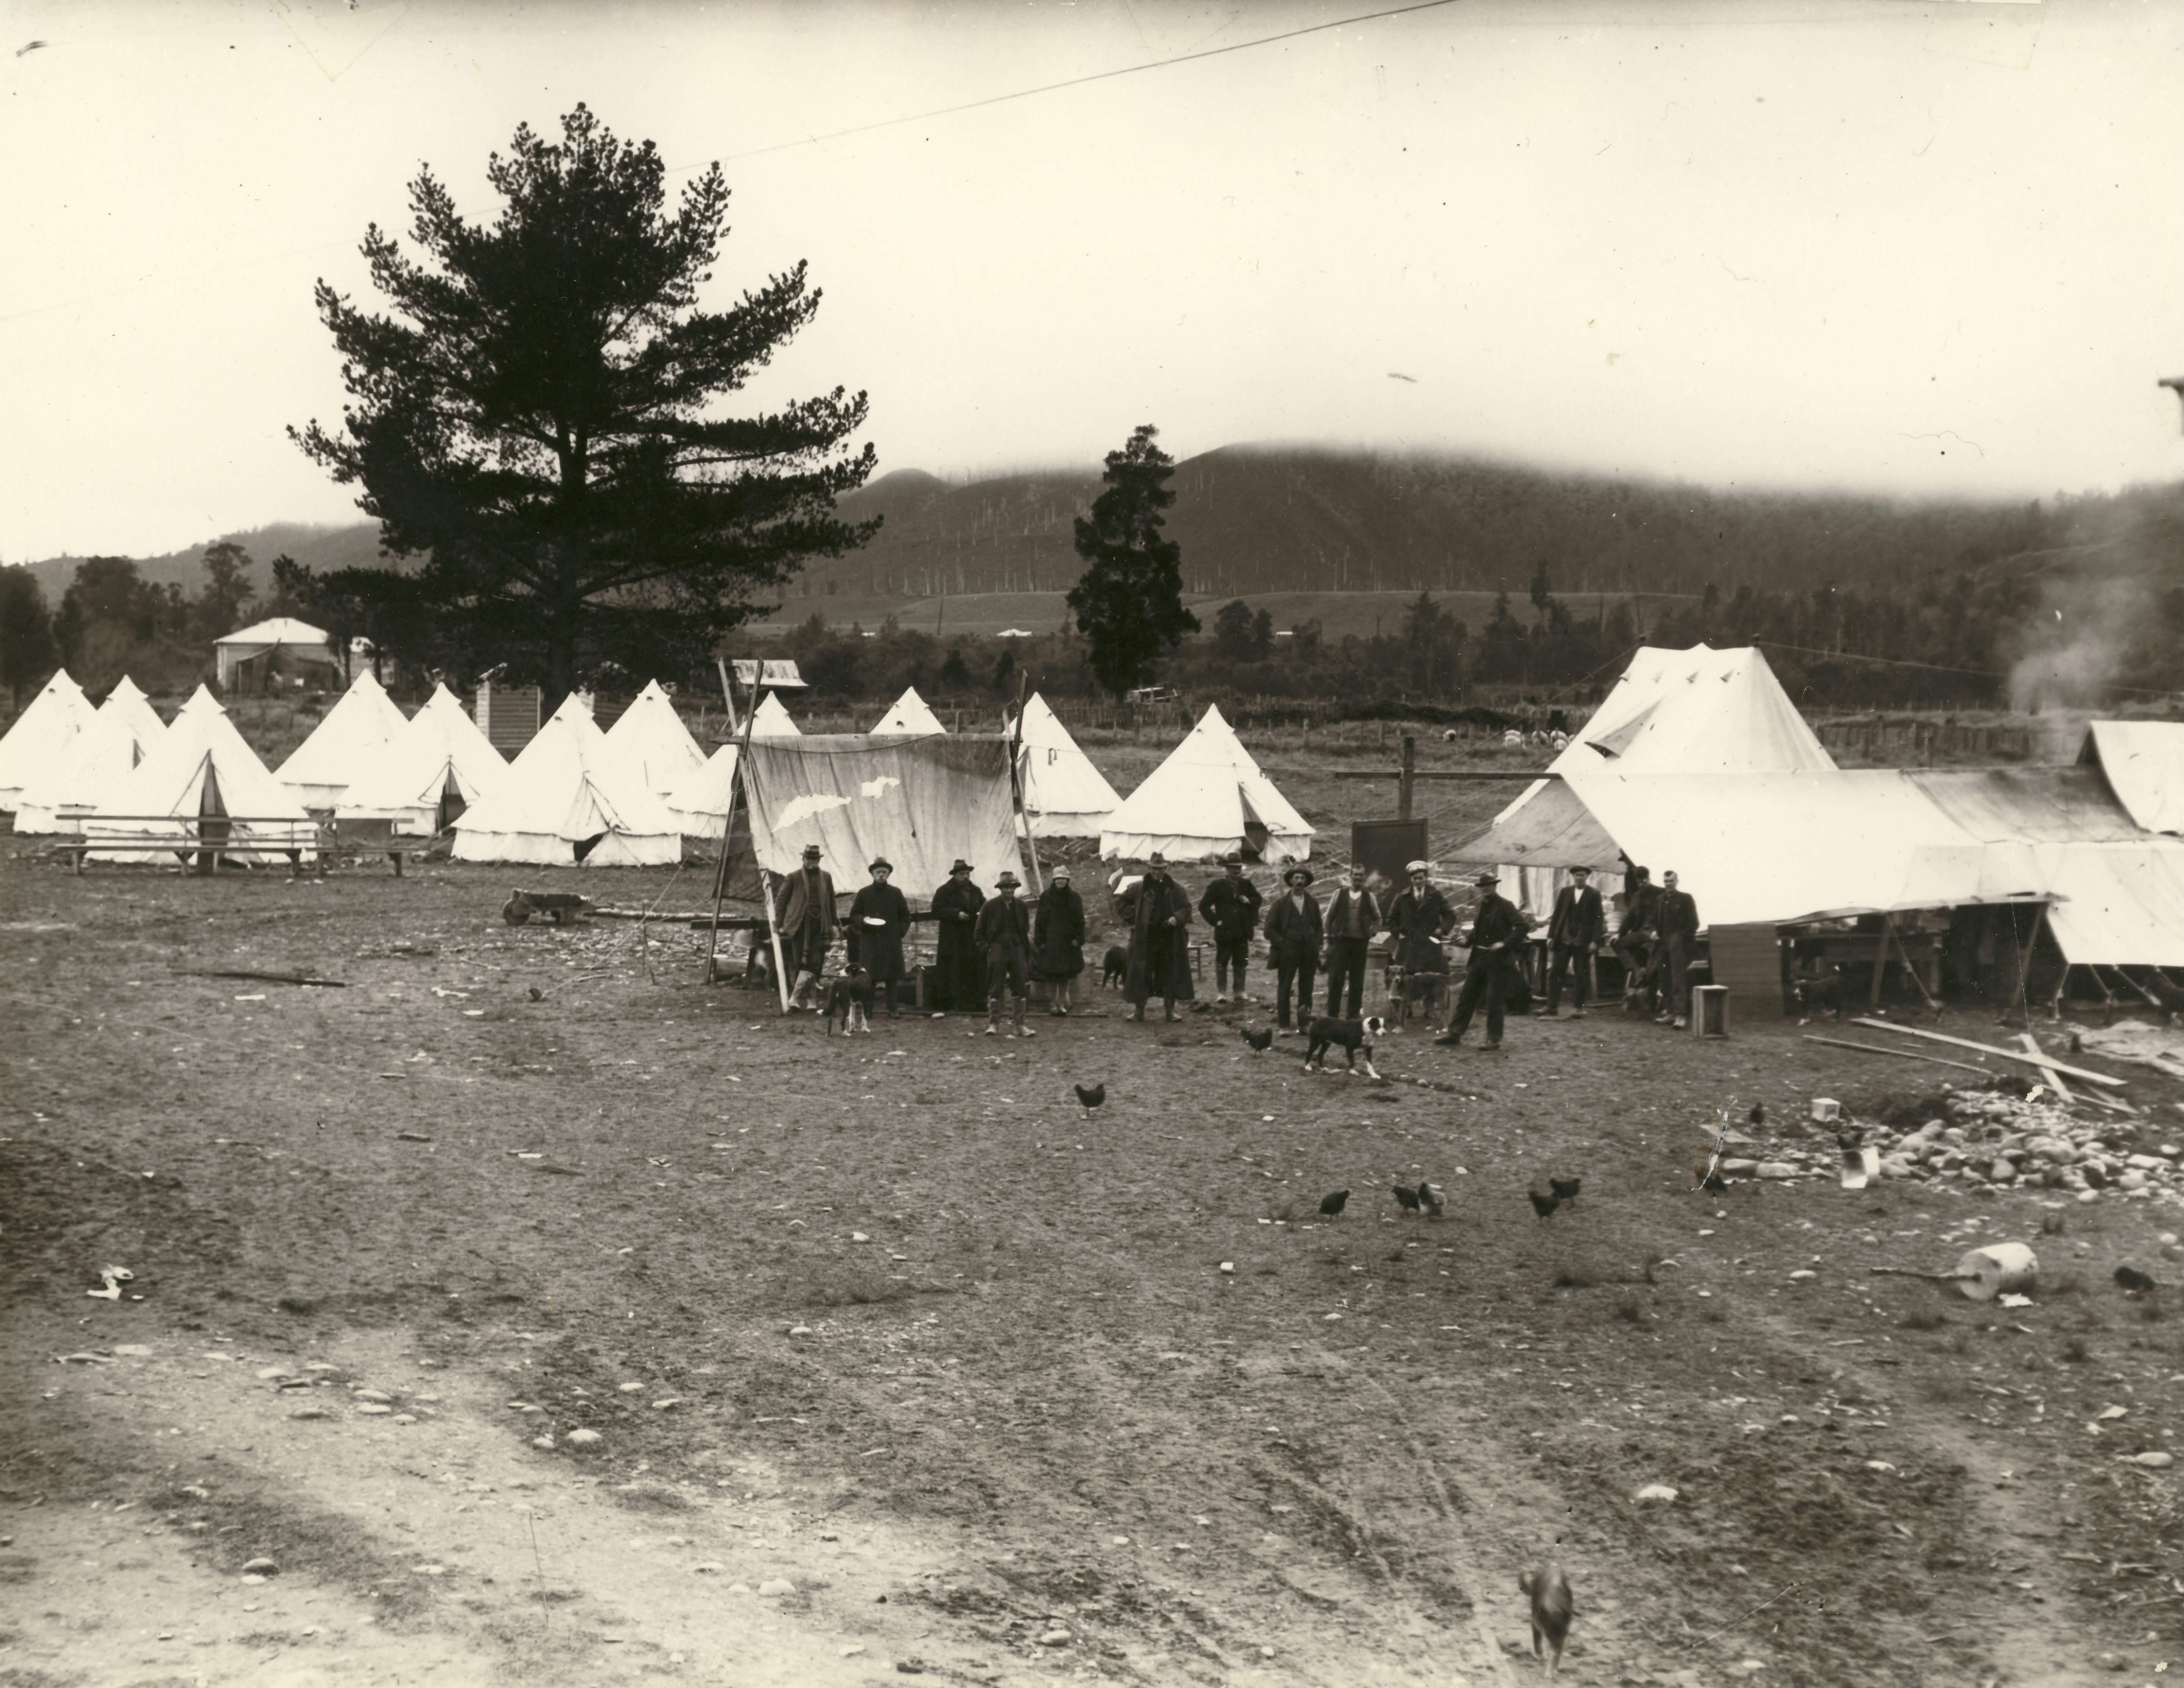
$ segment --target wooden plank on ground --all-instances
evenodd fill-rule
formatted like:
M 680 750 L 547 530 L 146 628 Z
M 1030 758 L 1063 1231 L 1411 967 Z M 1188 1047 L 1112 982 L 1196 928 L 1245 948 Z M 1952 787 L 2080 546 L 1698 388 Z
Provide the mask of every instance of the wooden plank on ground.
M 1913 1051 L 1892 1048 L 1808 1034 L 1805 1034 L 1804 1041 L 1830 1046 L 1910 1059 L 1979 1073 L 1986 1074 L 1989 1070 L 1975 1065 Z
M 2017 1041 L 2021 1048 L 2040 1062 L 2039 1069 L 2049 1087 L 2067 1104 L 2073 1104 L 2077 1100 L 2053 1067 L 2048 1064 L 2044 1053 L 2031 1033 L 2027 1031 L 2018 1034 Z
M 2036 1066 L 2053 1065 L 2056 1070 L 2111 1087 L 2120 1087 L 2126 1082 L 2124 1079 L 2053 1061 L 2045 1057 L 2031 1057 L 2013 1048 L 1990 1045 L 1938 1032 L 1868 1017 L 1857 1017 L 1852 1023 L 1873 1029 L 1890 1031 L 1899 1034 L 1944 1043 Z

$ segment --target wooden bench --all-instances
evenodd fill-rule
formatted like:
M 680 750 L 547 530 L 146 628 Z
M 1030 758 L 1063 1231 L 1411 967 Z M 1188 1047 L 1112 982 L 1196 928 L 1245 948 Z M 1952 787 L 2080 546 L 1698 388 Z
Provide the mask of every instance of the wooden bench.
M 84 818 L 85 833 L 49 847 L 49 854 L 70 857 L 74 872 L 81 877 L 87 857 L 98 852 L 157 856 L 173 854 L 202 875 L 214 873 L 221 858 L 286 856 L 294 875 L 302 876 L 306 854 L 313 856 L 315 867 L 323 864 L 323 841 L 315 825 L 286 817 L 264 818 L 218 815 L 199 817 L 100 815 Z M 252 825 L 281 829 L 287 836 L 237 839 L 230 836 L 232 827 Z M 113 825 L 159 827 L 158 832 L 116 831 L 105 830 Z M 307 827 L 312 835 L 308 843 L 295 835 Z

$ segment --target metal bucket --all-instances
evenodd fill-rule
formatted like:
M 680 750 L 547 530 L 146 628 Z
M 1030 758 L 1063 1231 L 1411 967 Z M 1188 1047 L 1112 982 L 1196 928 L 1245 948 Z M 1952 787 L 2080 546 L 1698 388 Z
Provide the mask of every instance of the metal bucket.
M 1988 1245 L 1966 1252 L 1957 1265 L 1958 1287 L 1965 1298 L 1980 1301 L 1992 1300 L 1997 1294 L 2029 1292 L 2036 1283 L 2038 1270 L 2037 1256 L 2028 1244 L 2011 1242 Z

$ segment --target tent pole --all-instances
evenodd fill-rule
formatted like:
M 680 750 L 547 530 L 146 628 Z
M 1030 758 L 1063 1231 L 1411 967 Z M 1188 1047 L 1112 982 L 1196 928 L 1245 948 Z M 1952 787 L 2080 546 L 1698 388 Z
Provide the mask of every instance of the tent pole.
M 2029 974 L 2034 950 L 2041 931 L 2047 919 L 2049 905 L 2044 901 L 2038 905 L 2020 957 L 2015 990 L 2008 1012 L 2014 1014 L 2021 1007 L 2029 1009 Z
M 1021 766 L 1023 721 L 1028 678 L 1020 672 L 1018 707 L 1009 753 L 1012 797 L 1017 815 L 1023 829 L 1035 900 L 1043 892 L 1039 863 L 1030 819 L 1025 802 Z
M 780 1003 L 780 1012 L 785 1016 L 790 1010 L 789 986 L 778 926 L 776 877 L 760 865 L 760 878 L 768 933 Z M 755 710 L 746 718 L 743 740 L 744 752 L 739 754 L 737 777 L 748 812 L 752 815 L 753 854 L 756 857 L 755 814 L 758 808 L 749 752 L 751 724 L 755 718 Z
M 715 981 L 714 963 L 717 953 L 720 917 L 733 851 L 733 817 L 744 798 L 743 775 L 747 763 L 751 720 L 747 718 L 739 737 L 736 780 L 732 786 L 730 807 L 725 817 L 720 854 L 716 862 L 716 892 L 705 981 L 709 986 Z M 716 657 L 733 729 L 735 719 L 731 679 L 725 662 Z
M 1884 914 L 1885 931 L 1886 939 L 1892 939 L 1902 963 L 1929 1010 L 1939 1016 L 1942 1006 L 1927 990 L 1892 919 L 1892 914 Z M 1886 954 L 1886 947 L 1884 943 L 1884 961 Z
M 716 666 L 722 687 L 731 735 L 739 730 L 733 695 L 733 685 L 727 660 L 716 655 Z

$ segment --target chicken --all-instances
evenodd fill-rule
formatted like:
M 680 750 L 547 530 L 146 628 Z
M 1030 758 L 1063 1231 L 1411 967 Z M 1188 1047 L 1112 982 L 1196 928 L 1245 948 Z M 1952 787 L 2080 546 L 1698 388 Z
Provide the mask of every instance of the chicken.
M 1405 1213 L 1417 1213 L 1422 1209 L 1418 1189 L 1396 1184 L 1391 1188 L 1400 1207 Z
M 1323 1198 L 1318 1210 L 1322 1216 L 1331 1217 L 1340 1216 L 1343 1211 L 1350 1193 L 1349 1189 L 1346 1188 L 1331 1193 Z
M 1428 1216 L 1437 1219 L 1442 1216 L 1444 1207 L 1443 1199 L 1429 1182 L 1422 1181 L 1417 1188 L 1417 1193 L 1420 1205 Z
M 1535 1189 L 1528 1190 L 1528 1196 L 1537 1217 L 1543 1221 L 1550 1219 L 1561 1204 L 1561 1198 L 1552 1193 L 1543 1194 Z
M 1268 1027 L 1255 1031 L 1246 1028 L 1241 1028 L 1241 1036 L 1249 1047 L 1256 1053 L 1265 1053 L 1270 1048 L 1274 1037 L 1273 1028 Z
M 1763 1128 L 1765 1122 L 1765 1110 L 1763 1102 L 1755 1102 L 1749 1112 L 1747 1117 L 1750 1124 L 1756 1129 Z
M 1550 1562 L 1527 1569 L 1519 1574 L 1519 1590 L 1529 1597 L 1534 1652 L 1545 1662 L 1547 1676 L 1552 1680 L 1557 1669 L 1574 1613 L 1574 1605 L 1569 1582 L 1558 1564 Z
M 1101 1106 L 1106 1098 L 1103 1081 L 1088 1088 L 1081 1085 L 1073 1086 L 1074 1094 L 1089 1114 Z
M 2140 1295 L 2159 1288 L 2158 1281 L 2145 1272 L 2126 1264 L 2116 1267 L 2113 1275 L 2114 1283 L 2128 1293 Z
M 1581 1177 L 1562 1178 L 1551 1176 L 1548 1179 L 1549 1188 L 1559 1201 L 1565 1203 L 1574 1202 L 1580 1193 Z

